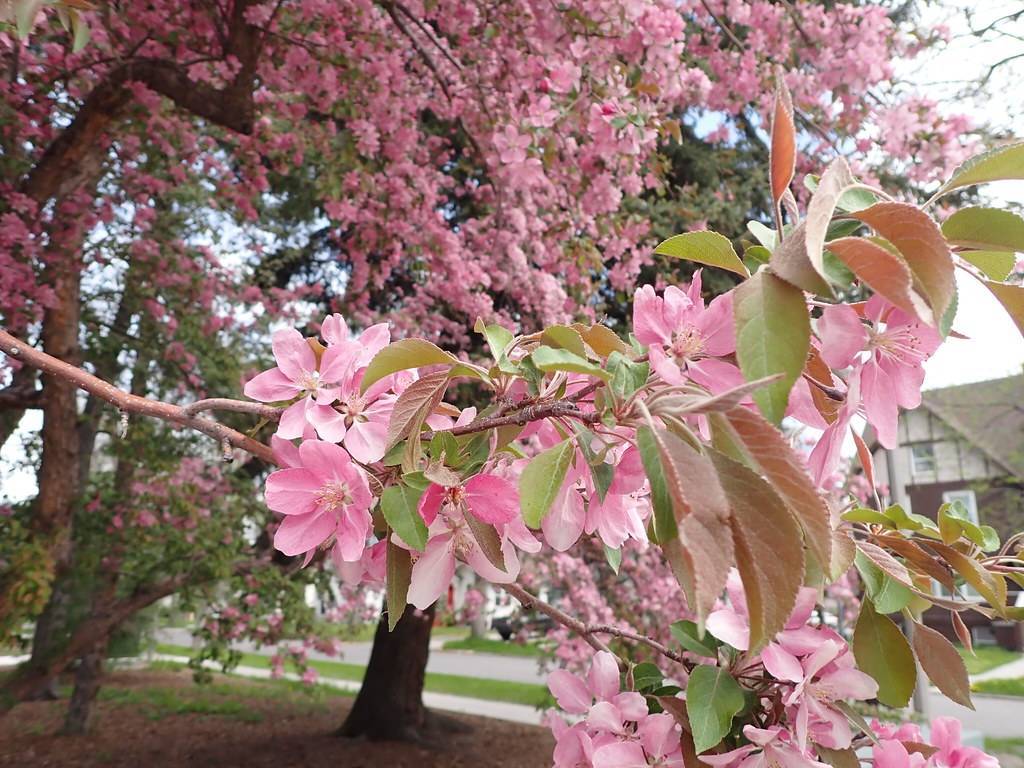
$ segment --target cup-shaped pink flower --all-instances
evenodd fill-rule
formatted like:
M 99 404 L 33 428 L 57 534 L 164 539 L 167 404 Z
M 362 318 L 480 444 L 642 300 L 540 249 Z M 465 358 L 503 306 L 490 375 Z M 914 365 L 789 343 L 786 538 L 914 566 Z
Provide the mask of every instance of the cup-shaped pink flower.
M 335 535 L 340 559 L 351 562 L 361 558 L 372 523 L 369 511 L 372 498 L 365 475 L 351 460 L 347 452 L 339 446 L 319 440 L 306 440 L 299 447 L 300 466 L 278 470 L 268 477 L 265 495 L 268 508 L 286 516 L 275 534 L 274 546 L 287 555 L 296 555 L 313 550 Z
M 698 269 L 686 291 L 674 286 L 668 286 L 661 297 L 657 296 L 652 286 L 642 286 L 634 296 L 634 332 L 638 341 L 647 346 L 652 369 L 671 385 L 680 385 L 691 379 L 714 393 L 743 384 L 744 378 L 736 366 L 718 359 L 735 351 L 735 332 L 731 292 L 718 296 L 706 307 L 701 296 L 701 273 Z
M 460 486 L 448 487 L 432 484 L 420 499 L 419 513 L 428 526 L 428 540 L 425 550 L 414 562 L 407 599 L 415 607 L 424 609 L 436 601 L 451 581 L 458 561 L 463 560 L 481 577 L 494 583 L 511 583 L 518 575 L 520 565 L 512 537 L 522 538 L 523 530 L 509 530 L 517 521 L 519 510 L 518 492 L 510 482 L 496 475 L 479 474 Z M 482 524 L 494 526 L 500 543 L 504 569 L 500 569 L 488 559 L 467 520 L 470 515 Z
M 924 324 L 895 307 L 879 295 L 874 295 L 864 305 L 864 315 L 871 325 L 865 325 L 854 308 L 844 304 L 827 307 L 817 325 L 822 344 L 822 359 L 833 368 L 840 369 L 856 364 L 862 367 L 860 382 L 864 413 L 877 432 L 879 441 L 886 448 L 894 448 L 896 444 L 896 431 L 899 408 L 915 408 L 920 405 L 924 373 L 923 364 L 935 351 L 942 341 L 937 330 Z M 863 360 L 862 351 L 868 354 Z
M 700 755 L 699 760 L 716 768 L 827 768 L 826 764 L 816 760 L 794 743 L 789 732 L 780 726 L 762 729 L 747 724 L 744 728 L 744 734 L 751 743 L 726 753 L 710 755 Z
M 595 749 L 593 757 L 593 768 L 649 768 L 654 765 L 663 768 L 682 768 L 683 762 L 680 744 L 679 727 L 671 715 L 664 713 L 646 715 L 639 721 L 635 738 L 612 742 Z

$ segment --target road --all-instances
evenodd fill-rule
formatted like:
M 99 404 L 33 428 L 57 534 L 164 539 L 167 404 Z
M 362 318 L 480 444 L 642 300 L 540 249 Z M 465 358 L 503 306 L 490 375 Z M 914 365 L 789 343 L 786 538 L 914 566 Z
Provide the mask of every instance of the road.
M 426 671 L 438 673 L 515 682 L 546 684 L 546 674 L 541 672 L 535 659 L 482 653 L 444 651 L 439 649 L 446 638 L 432 641 Z M 342 658 L 333 657 L 314 651 L 309 651 L 309 658 L 317 660 L 331 660 L 362 665 L 368 665 L 372 642 L 345 642 L 342 647 Z M 156 631 L 157 642 L 187 647 L 193 645 L 190 630 L 178 628 L 167 628 Z M 237 643 L 232 646 L 240 651 L 270 656 L 274 653 L 274 646 L 258 648 L 250 643 Z

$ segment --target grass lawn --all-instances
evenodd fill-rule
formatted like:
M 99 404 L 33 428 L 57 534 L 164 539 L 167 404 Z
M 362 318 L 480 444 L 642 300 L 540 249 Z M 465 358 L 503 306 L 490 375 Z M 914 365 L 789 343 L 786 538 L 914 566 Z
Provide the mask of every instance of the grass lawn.
M 542 654 L 540 647 L 534 642 L 523 644 L 497 639 L 468 637 L 446 641 L 443 646 L 443 650 L 469 651 L 494 654 L 524 657 L 536 657 Z
M 425 681 L 425 691 L 534 706 L 541 706 L 548 701 L 549 694 L 545 686 L 534 684 L 513 682 L 428 672 Z M 335 661 L 313 660 L 308 664 L 326 678 L 361 682 L 365 671 L 365 666 Z M 243 653 L 240 661 L 242 665 L 260 668 L 270 668 L 269 656 L 251 653 Z M 156 648 L 157 653 L 191 656 L 191 649 L 183 646 L 158 644 Z
M 218 678 L 215 682 L 196 686 L 151 685 L 134 687 L 103 686 L 98 693 L 98 700 L 129 707 L 150 720 L 159 720 L 170 715 L 195 714 L 225 717 L 244 722 L 261 722 L 265 716 L 252 705 L 253 701 L 285 702 L 300 708 L 314 708 L 326 700 L 351 697 L 354 693 L 325 685 L 309 686 L 290 680 L 258 681 Z M 154 662 L 148 669 L 157 672 L 172 672 L 188 669 L 185 665 L 172 662 Z M 71 694 L 70 686 L 64 686 L 63 697 Z
M 971 686 L 972 691 L 1000 695 L 1024 697 L 1024 678 L 1011 678 L 1006 679 L 994 679 L 975 682 Z
M 985 750 L 990 753 L 998 753 L 1002 755 L 1013 755 L 1019 757 L 1024 758 L 1024 738 L 999 738 L 985 737 Z
M 1021 654 L 994 645 L 974 646 L 975 656 L 968 652 L 965 648 L 958 646 L 958 650 L 965 662 L 969 674 L 978 674 L 1017 660 L 1021 658 Z

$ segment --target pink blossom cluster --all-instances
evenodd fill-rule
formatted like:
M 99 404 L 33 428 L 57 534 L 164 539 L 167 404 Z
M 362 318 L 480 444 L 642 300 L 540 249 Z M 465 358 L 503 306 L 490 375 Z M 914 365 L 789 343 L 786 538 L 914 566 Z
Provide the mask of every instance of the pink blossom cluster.
M 649 714 L 646 698 L 639 693 L 631 691 L 620 692 L 619 664 L 611 653 L 599 652 L 594 655 L 586 678 L 561 670 L 550 673 L 548 685 L 561 710 L 579 719 L 572 726 L 556 714 L 549 715 L 549 724 L 557 740 L 553 755 L 555 768 L 578 768 L 583 765 L 598 768 L 631 768 L 635 766 L 657 766 L 681 768 L 683 764 L 680 742 L 680 728 L 670 713 Z

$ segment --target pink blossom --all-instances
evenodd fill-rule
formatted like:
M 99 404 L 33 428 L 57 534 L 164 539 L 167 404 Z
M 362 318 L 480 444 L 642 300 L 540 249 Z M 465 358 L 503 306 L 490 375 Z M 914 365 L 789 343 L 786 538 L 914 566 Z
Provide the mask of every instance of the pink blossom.
M 816 760 L 794 743 L 789 732 L 780 726 L 762 729 L 747 724 L 743 729 L 744 734 L 751 743 L 726 753 L 710 755 L 705 754 L 698 756 L 701 761 L 717 768 L 827 768 L 825 764 Z
M 286 516 L 274 537 L 274 546 L 289 556 L 314 551 L 322 543 L 335 536 L 340 556 L 345 561 L 359 560 L 372 525 L 369 509 L 372 499 L 365 475 L 351 460 L 347 452 L 339 446 L 319 440 L 306 440 L 299 447 L 301 466 L 278 470 L 267 478 L 265 497 L 269 508 Z
M 763 655 L 766 669 L 777 678 L 792 680 L 798 684 L 783 700 L 790 709 L 790 718 L 794 722 L 798 744 L 805 749 L 811 736 L 816 743 L 834 749 L 844 749 L 850 746 L 853 735 L 847 717 L 832 705 L 838 700 L 869 700 L 877 694 L 878 684 L 872 677 L 854 668 L 853 656 L 844 642 L 832 639 L 824 639 L 813 653 L 798 662 L 794 656 L 779 647 L 770 665 L 767 655 Z
M 668 286 L 661 297 L 657 296 L 652 286 L 642 286 L 634 296 L 634 332 L 638 341 L 647 345 L 652 369 L 671 385 L 680 385 L 691 379 L 714 393 L 743 384 L 743 376 L 734 364 L 715 359 L 735 352 L 735 331 L 732 309 L 732 293 L 717 296 L 707 307 L 701 295 L 701 271 L 697 270 L 685 291 L 675 286 Z
M 877 294 L 865 303 L 864 312 L 871 325 L 865 325 L 856 311 L 848 305 L 833 305 L 825 309 L 818 323 L 818 331 L 822 344 L 822 358 L 831 368 L 840 369 L 856 364 L 861 371 L 860 382 L 864 413 L 868 421 L 876 429 L 880 444 L 890 449 L 896 446 L 898 408 L 916 408 L 921 402 L 921 388 L 924 378 L 923 364 L 939 346 L 941 338 L 937 330 L 923 324 L 895 307 Z M 861 360 L 864 350 L 868 353 L 866 359 Z
M 518 493 L 514 486 L 505 479 L 492 474 L 478 474 L 462 485 L 447 488 L 433 483 L 420 498 L 419 511 L 428 528 L 428 541 L 424 552 L 416 557 L 412 570 L 407 602 L 422 610 L 434 603 L 452 580 L 458 559 L 464 561 L 481 577 L 494 583 L 511 583 L 518 575 L 520 565 L 514 544 L 520 542 L 532 547 L 536 542 L 525 529 L 520 518 Z M 503 568 L 498 567 L 488 559 L 468 519 L 471 515 L 476 525 L 492 526 L 500 545 Z
M 957 719 L 949 717 L 938 717 L 931 721 L 930 743 L 938 748 L 938 752 L 928 761 L 938 768 L 999 768 L 999 761 L 977 748 L 962 745 L 961 740 L 962 723 Z

